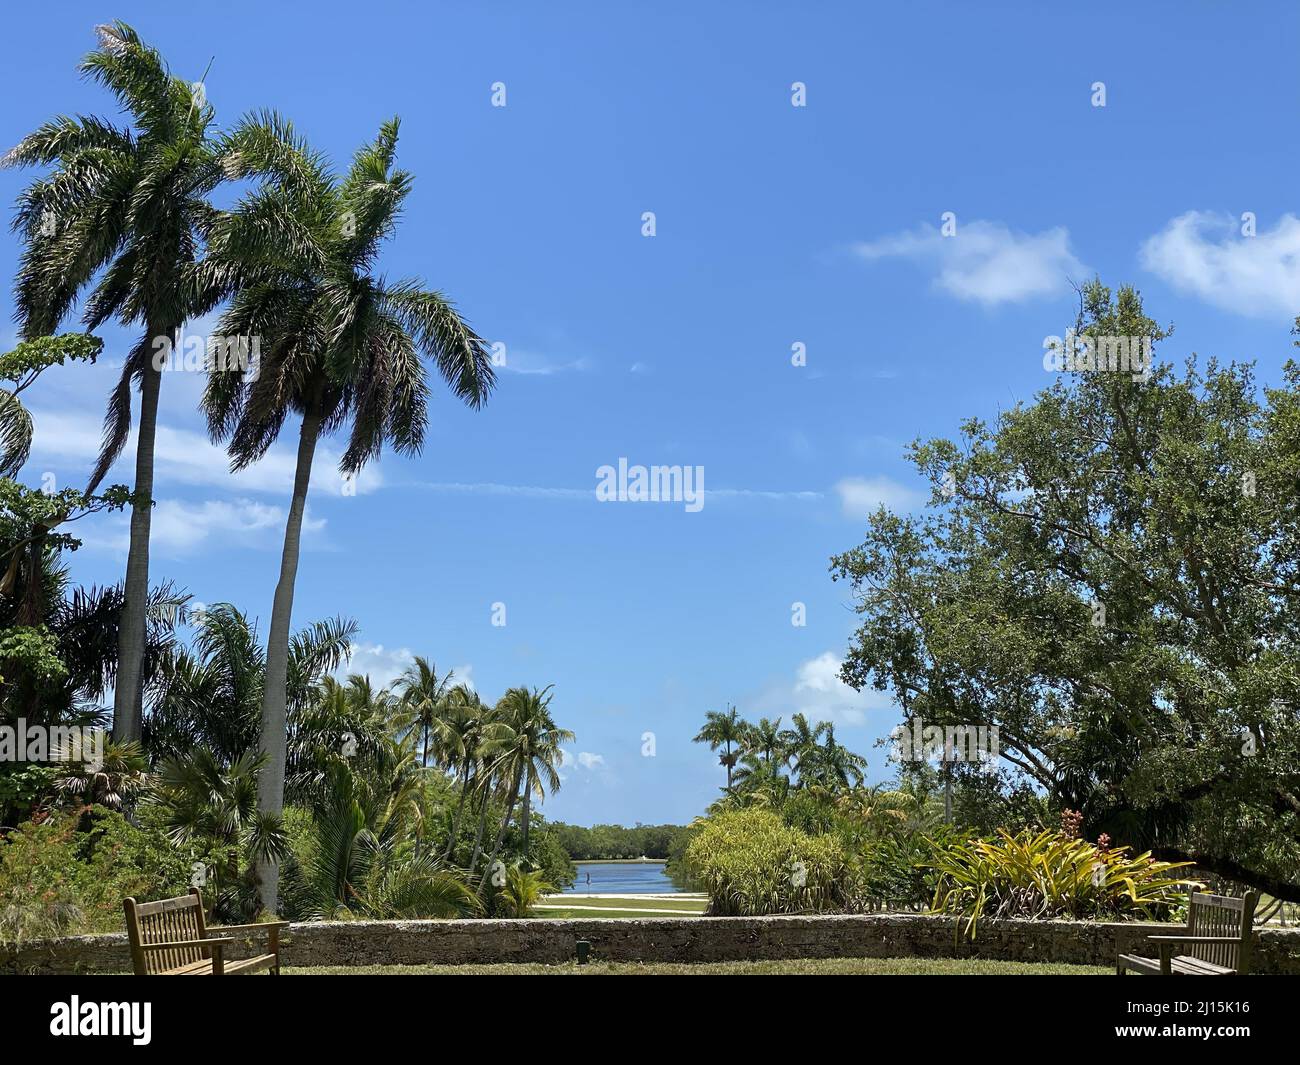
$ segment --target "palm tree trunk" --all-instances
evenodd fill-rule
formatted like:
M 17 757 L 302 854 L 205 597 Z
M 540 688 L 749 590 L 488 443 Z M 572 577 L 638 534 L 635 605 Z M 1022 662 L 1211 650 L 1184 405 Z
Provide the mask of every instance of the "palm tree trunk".
M 301 530 L 314 453 L 319 433 L 320 416 L 315 403 L 303 417 L 298 450 L 292 501 L 286 525 L 280 575 L 274 598 L 268 641 L 261 724 L 260 752 L 267 757 L 258 777 L 258 806 L 261 813 L 278 815 L 282 811 L 286 762 L 287 724 L 287 674 L 291 617 L 300 548 Z M 276 914 L 278 902 L 278 863 L 260 860 L 257 871 L 262 909 Z
M 481 850 L 481 846 L 485 831 L 486 822 L 490 804 L 490 786 L 491 782 L 490 778 L 484 785 L 482 802 L 480 810 L 478 827 L 474 846 L 467 874 L 472 878 Z
M 492 852 L 486 863 L 484 879 L 480 882 L 479 892 L 481 897 L 488 881 L 487 877 L 500 852 L 517 801 L 523 769 L 522 765 L 515 775 L 509 800 L 501 826 Z
M 469 774 L 472 763 L 467 757 L 461 776 L 461 792 L 452 823 L 450 836 L 446 853 L 443 859 L 450 859 L 456 843 L 459 827 L 468 793 Z
M 522 844 L 524 861 L 527 862 L 529 857 L 529 840 L 531 799 L 533 776 L 533 769 L 530 762 L 526 772 L 522 811 L 522 833 L 523 837 Z
M 143 658 L 145 649 L 149 584 L 149 554 L 153 488 L 156 424 L 162 371 L 150 362 L 144 368 L 141 381 L 141 414 L 137 440 L 134 495 L 130 528 L 130 541 L 118 635 L 118 664 L 115 682 L 112 739 L 117 743 L 140 740 L 142 733 Z M 168 334 L 175 340 L 176 332 L 173 328 Z

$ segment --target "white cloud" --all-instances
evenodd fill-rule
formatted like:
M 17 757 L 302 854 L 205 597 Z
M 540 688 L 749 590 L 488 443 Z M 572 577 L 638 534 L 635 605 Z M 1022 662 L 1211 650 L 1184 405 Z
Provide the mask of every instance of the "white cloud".
M 1300 312 L 1300 218 L 1285 213 L 1272 230 L 1259 230 L 1253 238 L 1240 235 L 1240 222 L 1231 215 L 1212 212 L 1190 211 L 1171 220 L 1161 231 L 1145 241 L 1140 250 L 1141 265 L 1181 292 L 1191 294 L 1215 306 L 1245 316 L 1295 315 Z
M 230 473 L 228 453 L 199 432 L 159 424 L 155 439 L 155 481 L 157 485 L 180 484 L 226 488 L 238 492 L 263 492 L 288 496 L 292 490 L 296 461 L 296 433 L 287 434 L 294 444 L 275 444 L 262 459 L 238 473 Z M 100 425 L 94 416 L 50 410 L 32 412 L 36 427 L 33 445 L 34 463 L 45 462 L 76 463 L 86 476 L 100 450 Z M 318 446 L 313 465 L 311 491 L 314 495 L 342 496 L 344 483 L 337 467 L 341 453 L 323 443 Z M 106 479 L 106 483 L 133 482 L 135 437 L 133 428 L 132 438 Z M 377 465 L 364 469 L 352 485 L 358 495 L 375 491 L 384 482 Z
M 746 702 L 751 709 L 746 715 L 751 721 L 763 716 L 771 718 L 782 717 L 782 727 L 789 727 L 792 716 L 801 712 L 811 722 L 828 721 L 838 724 L 857 725 L 864 724 L 868 711 L 890 709 L 894 705 L 888 695 L 871 690 L 856 692 L 839 679 L 840 658 L 830 650 L 798 664 L 793 681 L 777 681 L 768 685 L 753 699 Z
M 246 499 L 201 501 L 196 503 L 163 498 L 156 503 L 151 519 L 150 542 L 151 552 L 164 557 L 189 557 L 200 551 L 214 551 L 234 547 L 272 548 L 281 545 L 286 516 L 285 508 Z M 125 554 L 129 545 L 129 514 L 119 513 L 105 520 L 103 524 L 83 536 L 86 546 Z M 323 530 L 326 521 L 313 519 L 309 510 L 303 521 L 304 534 L 311 535 Z
M 924 224 L 916 230 L 853 245 L 855 253 L 869 261 L 896 258 L 908 259 L 934 271 L 933 285 L 955 297 L 989 306 L 1055 294 L 1066 289 L 1070 279 L 1081 279 L 1089 272 L 1070 250 L 1068 229 L 1059 226 L 1033 235 L 1015 231 L 998 222 L 980 220 L 958 223 L 955 234 L 946 238 L 934 225 Z
M 833 488 L 839 496 L 843 513 L 847 517 L 859 519 L 868 517 L 882 506 L 894 512 L 913 510 L 925 501 L 923 494 L 896 482 L 887 477 L 882 476 L 873 478 L 850 477 L 839 481 Z
M 597 779 L 607 784 L 614 780 L 603 755 L 596 753 L 561 749 L 557 772 L 561 780 L 567 783 L 574 775 L 575 766 L 584 771 L 584 775 L 578 778 L 579 782 Z
M 336 676 L 344 678 L 352 674 L 367 675 L 376 689 L 390 686 L 414 661 L 414 653 L 408 648 L 387 648 L 383 645 L 367 642 L 350 644 L 348 661 L 336 671 Z

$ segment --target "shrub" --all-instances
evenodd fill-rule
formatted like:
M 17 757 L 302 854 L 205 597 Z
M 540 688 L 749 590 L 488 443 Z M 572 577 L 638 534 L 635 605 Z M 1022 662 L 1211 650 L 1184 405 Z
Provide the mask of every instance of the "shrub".
M 1141 916 L 1149 919 L 1165 916 L 1196 883 L 1171 874 L 1191 864 L 1155 861 L 1148 852 L 1130 857 L 1128 848 L 1094 845 L 1060 831 L 1022 831 L 1013 835 L 1001 829 L 996 840 L 970 839 L 936 847 L 933 862 L 939 876 L 931 908 L 936 912 L 960 914 L 966 919 L 966 931 L 973 939 L 980 918 L 1022 917 L 1045 920 L 1059 918 L 1125 919 Z
M 721 813 L 705 821 L 687 847 L 685 861 L 691 877 L 711 896 L 711 915 L 736 916 L 844 910 L 856 905 L 856 877 L 851 871 L 841 842 L 832 836 L 814 837 L 786 825 L 777 813 L 754 808 Z
M 122 930 L 122 901 L 127 895 L 146 900 L 183 894 L 189 887 L 190 859 L 173 845 L 160 830 L 132 825 L 121 814 L 96 806 L 54 815 L 41 824 L 24 823 L 0 841 L 0 942 L 16 945 L 29 940 L 89 932 Z

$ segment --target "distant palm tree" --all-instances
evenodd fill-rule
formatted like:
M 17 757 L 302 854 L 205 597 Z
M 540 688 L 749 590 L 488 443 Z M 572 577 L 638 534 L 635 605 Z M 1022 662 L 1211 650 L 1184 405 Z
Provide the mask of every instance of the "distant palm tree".
M 422 765 L 428 768 L 431 748 L 431 733 L 435 745 L 442 751 L 447 730 L 447 701 L 452 675 L 451 670 L 440 676 L 433 665 L 421 656 L 415 656 L 414 661 L 398 679 L 396 686 L 403 703 L 413 717 L 412 723 L 422 737 Z
M 235 175 L 262 178 L 260 187 L 210 227 L 207 259 L 195 274 L 206 303 L 232 297 L 218 329 L 224 335 L 261 337 L 260 362 L 254 370 L 210 374 L 204 400 L 211 437 L 228 442 L 234 470 L 257 461 L 275 441 L 291 411 L 301 416 L 295 478 L 269 632 L 261 748 L 269 756 L 259 782 L 259 805 L 268 812 L 280 811 L 284 797 L 285 693 L 289 630 L 307 494 L 318 437 L 352 424 L 339 472 L 352 478 L 388 444 L 408 455 L 422 450 L 429 392 L 420 355 L 428 356 L 455 394 L 474 408 L 485 402 L 495 378 L 487 348 L 442 295 L 409 280 L 390 284 L 374 273 L 380 244 L 393 233 L 412 176 L 394 168 L 398 121 L 385 123 L 375 141 L 358 152 L 347 175 L 338 181 L 284 120 L 270 115 L 243 123 L 231 136 Z M 269 866 L 260 870 L 265 908 L 276 908 L 278 871 Z
M 725 767 L 727 775 L 726 791 L 730 794 L 733 784 L 733 771 L 739 759 L 741 748 L 745 741 L 749 726 L 741 720 L 734 706 L 729 706 L 727 712 L 709 711 L 706 715 L 706 724 L 692 741 L 707 743 L 712 751 L 724 748 L 718 762 Z
M 500 718 L 491 725 L 485 737 L 495 771 L 500 778 L 511 780 L 506 810 L 488 866 L 492 867 L 500 850 L 517 801 L 522 798 L 521 828 L 523 857 L 526 862 L 529 855 L 530 812 L 532 795 L 544 798 L 547 787 L 553 793 L 559 790 L 561 784 L 557 769 L 562 760 L 561 745 L 576 738 L 570 730 L 557 728 L 549 710 L 552 688 L 541 690 L 518 687 L 509 689 L 499 703 Z
M 813 727 L 803 713 L 795 713 L 792 718 L 792 728 L 782 732 L 783 753 L 800 786 L 805 785 L 805 770 L 811 771 L 817 756 L 818 744 L 827 727 L 825 721 Z
M 800 779 L 819 785 L 831 792 L 839 792 L 862 784 L 867 760 L 835 741 L 833 723 L 823 723 L 825 739 L 820 746 L 815 746 L 806 758 L 808 763 L 800 771 Z
M 764 766 L 770 768 L 782 759 L 783 743 L 780 726 L 782 719 L 779 717 L 774 721 L 762 716 L 757 724 L 748 725 L 745 743 L 747 752 L 757 756 L 762 762 Z
M 457 843 L 464 808 L 473 788 L 473 777 L 482 762 L 482 733 L 485 722 L 485 707 L 477 693 L 463 683 L 451 689 L 447 696 L 446 745 L 448 765 L 458 775 L 458 800 L 451 822 L 444 859 L 450 859 Z
M 102 449 L 86 492 L 94 492 L 130 436 L 132 388 L 140 387 L 141 403 L 130 536 L 118 650 L 113 735 L 119 743 L 141 739 L 143 657 L 146 646 L 150 524 L 153 504 L 154 446 L 161 373 L 154 359 L 159 342 L 175 343 L 183 323 L 197 313 L 186 275 L 213 209 L 206 198 L 225 178 L 223 150 L 208 138 L 214 111 L 190 83 L 171 74 L 160 54 L 122 21 L 97 27 L 99 47 L 82 60 L 80 71 L 109 90 L 130 117 L 133 128 L 122 129 L 96 117 L 57 117 L 30 134 L 0 160 L 0 165 L 53 166 L 53 172 L 30 185 L 20 197 L 15 225 L 27 238 L 16 287 L 16 310 L 25 340 L 52 333 L 93 279 L 100 278 L 85 304 L 84 322 L 92 330 L 113 317 L 145 330 L 124 360 L 121 377 L 109 399 Z

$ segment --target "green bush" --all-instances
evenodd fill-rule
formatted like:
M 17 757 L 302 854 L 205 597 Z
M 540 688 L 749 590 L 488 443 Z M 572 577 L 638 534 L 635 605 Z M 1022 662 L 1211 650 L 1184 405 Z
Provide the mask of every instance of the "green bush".
M 937 912 L 959 914 L 966 919 L 966 931 L 973 939 L 979 919 L 1015 917 L 1047 920 L 1061 918 L 1116 919 L 1165 917 L 1197 883 L 1173 874 L 1191 864 L 1154 861 L 1149 852 L 1131 857 L 1127 847 L 1098 846 L 1060 831 L 1026 829 L 1013 835 L 1002 829 L 995 840 L 969 839 L 936 846 L 933 860 L 938 876 L 932 909 Z
M 12 945 L 35 939 L 90 932 L 117 931 L 123 928 L 122 900 L 129 895 L 144 900 L 180 895 L 189 889 L 190 858 L 176 848 L 159 829 L 131 825 L 121 814 L 97 806 L 56 814 L 38 825 L 27 821 L 0 841 L 0 942 Z
M 851 869 L 841 842 L 832 836 L 814 837 L 786 825 L 779 815 L 768 810 L 752 808 L 718 814 L 704 822 L 687 847 L 685 859 L 691 878 L 710 895 L 712 915 L 729 916 L 838 911 L 853 908 L 857 903 L 857 878 Z

